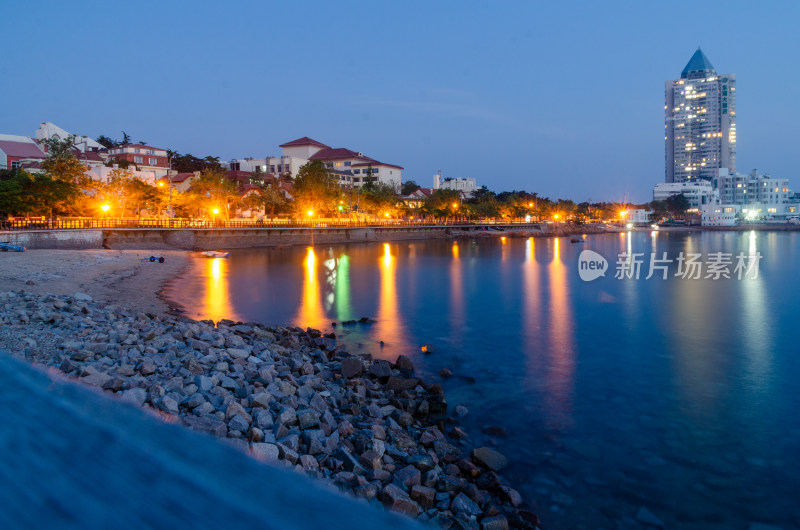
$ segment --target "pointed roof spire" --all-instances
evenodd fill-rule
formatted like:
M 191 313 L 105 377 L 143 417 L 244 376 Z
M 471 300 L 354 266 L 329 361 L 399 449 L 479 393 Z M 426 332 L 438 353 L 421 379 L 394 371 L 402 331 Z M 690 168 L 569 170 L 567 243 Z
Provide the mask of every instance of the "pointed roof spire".
M 697 50 L 693 55 L 681 74 L 681 79 L 687 79 L 700 78 L 715 74 L 716 72 L 710 61 L 698 46 Z

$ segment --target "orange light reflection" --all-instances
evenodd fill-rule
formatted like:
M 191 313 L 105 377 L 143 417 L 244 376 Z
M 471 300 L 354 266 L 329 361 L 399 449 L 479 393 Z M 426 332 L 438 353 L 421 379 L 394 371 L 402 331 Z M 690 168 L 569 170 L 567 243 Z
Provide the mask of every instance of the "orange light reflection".
M 228 275 L 228 270 L 229 262 L 224 258 L 209 258 L 205 260 L 205 279 L 206 283 L 205 296 L 203 301 L 204 307 L 200 313 L 215 321 L 222 319 L 238 320 L 231 305 L 229 296 Z

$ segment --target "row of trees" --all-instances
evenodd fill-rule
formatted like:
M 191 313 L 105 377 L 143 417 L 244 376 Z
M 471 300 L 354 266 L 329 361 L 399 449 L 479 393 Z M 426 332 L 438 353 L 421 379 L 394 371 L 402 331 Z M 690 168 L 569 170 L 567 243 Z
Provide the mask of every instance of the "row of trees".
M 173 193 L 172 206 L 177 217 L 207 217 L 232 218 L 245 211 L 265 211 L 267 216 L 292 215 L 302 218 L 339 216 L 346 217 L 357 213 L 393 218 L 418 216 L 440 218 L 521 218 L 563 220 L 583 222 L 599 219 L 621 219 L 631 205 L 616 203 L 575 203 L 569 200 L 551 200 L 526 191 L 492 192 L 484 186 L 475 192 L 470 199 L 462 201 L 458 191 L 441 189 L 424 198 L 421 208 L 409 210 L 400 196 L 411 194 L 420 187 L 412 181 L 404 182 L 400 190 L 371 178 L 362 188 L 344 188 L 322 161 L 312 161 L 301 168 L 292 183 L 293 201 L 289 202 L 263 174 L 254 175 L 250 182 L 260 182 L 256 192 L 242 196 L 243 190 L 235 180 L 230 179 L 216 157 L 199 158 L 169 151 L 173 168 L 180 172 L 200 171 L 200 175 L 185 193 Z M 86 175 L 86 168 L 73 152 L 74 138 L 53 138 L 45 140 L 48 156 L 42 163 L 43 174 L 30 174 L 21 169 L 0 171 L 0 215 L 29 216 L 160 216 L 166 214 L 169 198 L 169 186 L 149 184 L 135 177 L 131 167 L 120 167 L 111 171 L 107 182 L 95 182 Z M 688 202 L 682 195 L 648 204 L 656 219 L 671 217 L 680 218 L 688 208 Z M 122 143 L 102 136 L 98 139 L 112 146 Z M 129 142 L 129 136 L 123 132 L 123 142 Z

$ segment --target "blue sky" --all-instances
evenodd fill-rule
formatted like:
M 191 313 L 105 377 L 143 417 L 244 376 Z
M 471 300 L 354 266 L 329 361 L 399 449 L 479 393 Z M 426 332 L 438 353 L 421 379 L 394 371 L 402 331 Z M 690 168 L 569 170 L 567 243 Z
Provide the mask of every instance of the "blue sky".
M 200 156 L 215 155 L 225 159 L 279 155 L 278 144 L 306 135 L 335 147 L 349 147 L 380 160 L 405 166 L 404 176 L 428 187 L 438 168 L 447 176 L 472 177 L 494 190 L 521 189 L 576 200 L 650 200 L 652 185 L 664 179 L 663 105 L 664 80 L 676 78 L 699 44 L 720 73 L 737 74 L 738 171 L 756 169 L 792 179 L 793 188 L 800 189 L 794 154 L 800 112 L 795 102 L 800 71 L 796 66 L 800 42 L 795 26 L 800 14 L 800 2 L 572 2 L 179 2 L 34 2 L 7 0 L 0 3 L 0 30 L 6 44 L 2 60 L 4 81 L 0 84 L 0 133 L 32 135 L 41 121 L 50 121 L 76 134 L 121 136 L 121 129 L 150 144 Z

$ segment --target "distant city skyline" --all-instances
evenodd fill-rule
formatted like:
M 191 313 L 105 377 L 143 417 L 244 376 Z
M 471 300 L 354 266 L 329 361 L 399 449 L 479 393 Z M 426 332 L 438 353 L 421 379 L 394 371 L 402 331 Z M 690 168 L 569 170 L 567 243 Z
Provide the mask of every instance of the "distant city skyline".
M 677 2 L 666 5 L 580 2 L 568 5 L 511 2 L 498 5 L 407 2 L 401 5 L 352 2 L 288 4 L 237 3 L 231 4 L 159 3 L 143 1 L 134 8 L 103 4 L 47 5 L 7 2 L 0 5 L 0 27 L 9 45 L 4 56 L 6 82 L 0 85 L 0 134 L 30 135 L 46 120 L 80 135 L 121 137 L 123 129 L 135 140 L 200 156 L 213 155 L 225 160 L 279 155 L 281 142 L 305 136 L 323 139 L 333 147 L 356 146 L 380 160 L 390 160 L 404 167 L 403 177 L 428 187 L 439 168 L 445 177 L 471 178 L 495 191 L 523 189 L 553 198 L 649 201 L 654 183 L 664 182 L 664 80 L 677 79 L 688 57 L 700 46 L 721 71 L 737 73 L 737 171 L 754 169 L 800 182 L 794 159 L 795 124 L 800 118 L 791 88 L 800 80 L 800 73 L 790 68 L 798 45 L 793 24 L 800 12 L 795 2 L 773 2 L 767 7 L 741 2 L 703 4 Z M 691 14 L 669 24 L 682 10 Z

